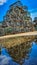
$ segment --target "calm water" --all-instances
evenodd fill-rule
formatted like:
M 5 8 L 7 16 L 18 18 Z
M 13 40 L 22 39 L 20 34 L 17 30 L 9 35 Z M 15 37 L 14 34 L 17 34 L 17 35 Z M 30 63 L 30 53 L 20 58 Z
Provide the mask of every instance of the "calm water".
M 28 55 L 28 58 L 26 58 L 26 56 L 23 59 L 21 57 L 22 61 L 21 62 L 23 61 L 23 63 L 22 64 L 20 64 L 16 62 L 17 59 L 15 61 L 14 58 L 10 56 L 10 54 L 8 52 L 5 48 L 2 48 L 2 50 L 1 50 L 1 55 L 0 55 L 0 65 L 37 65 L 37 43 L 34 42 L 32 42 L 31 48 L 30 48 L 29 53 L 27 52 L 27 54 L 26 55 Z M 25 50 L 25 49 L 24 49 Z M 27 50 L 27 49 L 26 50 Z M 17 56 L 16 56 L 17 57 Z M 20 60 L 20 59 L 19 60 Z M 20 62 L 20 61 L 19 62 Z

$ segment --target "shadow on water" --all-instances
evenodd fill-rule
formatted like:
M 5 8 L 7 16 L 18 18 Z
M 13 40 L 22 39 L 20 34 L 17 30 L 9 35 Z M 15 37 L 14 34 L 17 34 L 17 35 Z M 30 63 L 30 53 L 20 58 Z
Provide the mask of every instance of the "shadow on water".
M 21 65 L 25 62 L 25 59 L 29 59 L 29 54 L 31 50 L 32 45 L 31 42 L 26 42 L 28 43 L 23 43 L 19 45 L 12 47 L 9 49 L 8 48 L 8 52 L 15 62 L 19 63 Z
M 19 45 L 6 49 L 4 47 L 1 52 L 0 59 L 1 63 L 0 61 L 0 65 L 37 65 L 37 44 L 34 43 L 36 42 L 32 42 L 28 41 L 30 42 L 23 43 Z

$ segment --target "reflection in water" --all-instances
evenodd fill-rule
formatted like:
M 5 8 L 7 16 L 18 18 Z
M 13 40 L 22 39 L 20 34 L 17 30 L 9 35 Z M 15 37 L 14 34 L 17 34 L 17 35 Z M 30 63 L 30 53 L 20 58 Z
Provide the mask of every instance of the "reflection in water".
M 35 43 L 37 43 L 37 34 L 35 37 Z
M 0 56 L 1 54 L 1 46 L 0 48 Z
M 3 48 L 1 51 L 0 60 L 0 65 L 37 65 L 37 44 L 35 44 L 35 42 L 30 43 L 32 42 L 25 42 L 27 43 L 23 43 L 17 46 L 12 47 L 7 49 Z
M 11 58 L 6 56 L 7 55 L 0 55 L 0 65 L 10 65 L 12 64 L 8 62 L 11 61 Z
M 29 59 L 29 54 L 31 50 L 32 44 L 30 41 L 29 42 L 23 43 L 19 45 L 6 49 L 8 50 L 8 52 L 15 62 L 19 63 L 21 65 L 25 62 L 25 59 Z

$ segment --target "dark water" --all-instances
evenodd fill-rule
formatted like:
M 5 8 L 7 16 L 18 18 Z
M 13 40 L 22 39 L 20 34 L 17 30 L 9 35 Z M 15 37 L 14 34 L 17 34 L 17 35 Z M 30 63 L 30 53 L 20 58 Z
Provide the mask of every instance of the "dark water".
M 16 58 L 12 56 L 10 54 L 13 54 L 9 52 L 8 54 L 8 51 L 5 48 L 2 48 L 2 50 L 1 50 L 1 55 L 0 55 L 0 65 L 37 65 L 37 43 L 34 42 L 33 41 L 31 45 L 30 48 L 29 48 L 29 45 L 27 49 L 25 49 L 27 46 L 25 46 L 25 48 L 23 50 L 25 50 L 25 53 L 23 54 L 23 52 L 19 52 L 19 53 L 22 53 L 22 55 L 21 54 L 19 58 L 17 56 L 19 56 L 13 51 L 14 55 L 16 55 L 17 58 Z M 24 57 L 20 59 L 20 57 Z M 25 53 L 27 53 L 26 55 Z M 16 59 L 14 60 L 14 58 Z M 22 61 L 20 61 L 22 59 Z M 28 54 L 28 57 L 27 57 Z M 19 62 L 18 61 L 19 60 Z M 29 49 L 30 49 L 30 50 Z M 27 51 L 26 50 L 27 50 Z M 29 50 L 29 51 L 28 50 Z M 28 52 L 27 52 L 28 51 Z M 23 61 L 23 62 L 22 62 Z M 20 62 L 20 63 L 19 63 Z

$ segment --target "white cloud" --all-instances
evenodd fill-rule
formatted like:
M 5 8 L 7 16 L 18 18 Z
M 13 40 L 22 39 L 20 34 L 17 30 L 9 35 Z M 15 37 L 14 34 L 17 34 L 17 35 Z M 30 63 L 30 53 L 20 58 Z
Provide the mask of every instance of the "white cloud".
M 0 65 L 9 65 L 9 64 L 11 60 L 11 58 L 4 55 L 0 55 Z
M 33 9 L 29 10 L 29 11 L 31 14 L 32 19 L 33 21 L 36 16 L 37 18 L 37 8 Z
M 31 16 L 34 21 L 35 16 L 36 18 L 37 16 L 37 12 L 33 12 L 35 13 L 31 13 Z
M 0 0 L 0 5 L 2 5 L 8 1 L 6 0 Z
M 37 12 L 37 8 L 29 10 L 31 13 Z

